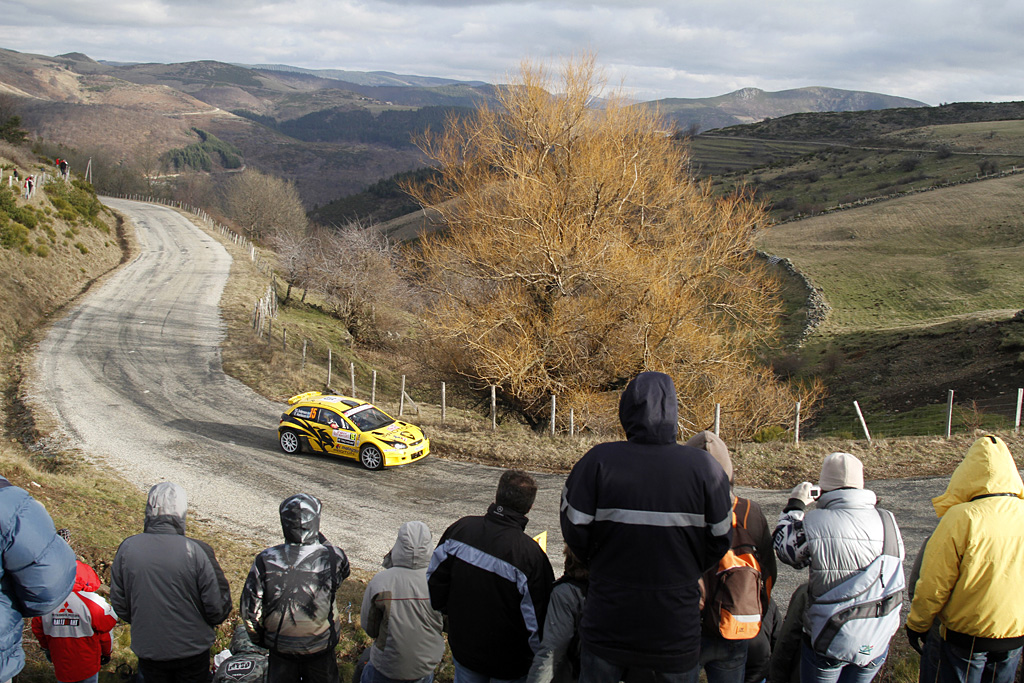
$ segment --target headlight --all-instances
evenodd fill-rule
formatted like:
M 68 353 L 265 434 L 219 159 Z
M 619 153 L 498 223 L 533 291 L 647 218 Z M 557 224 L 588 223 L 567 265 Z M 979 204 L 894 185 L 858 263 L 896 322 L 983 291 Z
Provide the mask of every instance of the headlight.
M 402 450 L 408 448 L 407 444 L 400 442 L 389 442 L 391 447 L 397 450 Z

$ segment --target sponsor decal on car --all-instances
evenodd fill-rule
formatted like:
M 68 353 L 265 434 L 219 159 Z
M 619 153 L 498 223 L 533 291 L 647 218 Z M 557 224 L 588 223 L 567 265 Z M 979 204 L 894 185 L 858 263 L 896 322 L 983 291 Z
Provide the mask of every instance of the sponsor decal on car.
M 333 437 L 340 443 L 346 445 L 355 445 L 356 443 L 357 435 L 347 431 L 337 429 L 332 432 Z

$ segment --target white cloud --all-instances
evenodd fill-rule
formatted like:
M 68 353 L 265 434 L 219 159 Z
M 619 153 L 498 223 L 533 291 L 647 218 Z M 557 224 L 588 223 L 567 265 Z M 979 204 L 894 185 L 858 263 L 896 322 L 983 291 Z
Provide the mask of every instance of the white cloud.
M 276 62 L 306 67 L 390 71 L 489 81 L 501 80 L 524 59 L 555 60 L 581 50 L 594 50 L 613 84 L 624 78 L 626 87 L 646 98 L 715 96 L 747 85 L 771 90 L 818 85 L 882 92 L 934 102 L 1024 99 L 1024 72 L 1019 55 L 1019 37 L 1024 31 L 1024 4 L 995 0 L 900 0 L 775 0 L 734 0 L 714 2 L 687 0 L 558 0 L 529 2 L 475 0 L 115 0 L 101 5 L 93 0 L 0 0 L 0 47 L 52 55 L 77 50 L 98 59 L 169 62 L 208 59 L 244 63 Z

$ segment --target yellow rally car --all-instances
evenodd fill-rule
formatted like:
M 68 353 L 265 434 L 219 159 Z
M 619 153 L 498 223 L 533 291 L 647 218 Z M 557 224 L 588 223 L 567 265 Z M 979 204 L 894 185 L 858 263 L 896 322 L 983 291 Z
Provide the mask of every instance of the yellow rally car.
M 363 467 L 372 470 L 414 462 L 429 454 L 429 439 L 425 438 L 419 427 L 393 418 L 369 402 L 345 396 L 326 395 L 313 391 L 288 398 L 289 411 L 282 414 L 278 429 L 280 447 L 287 454 L 299 453 L 304 448 L 314 452 L 323 452 L 358 460 Z

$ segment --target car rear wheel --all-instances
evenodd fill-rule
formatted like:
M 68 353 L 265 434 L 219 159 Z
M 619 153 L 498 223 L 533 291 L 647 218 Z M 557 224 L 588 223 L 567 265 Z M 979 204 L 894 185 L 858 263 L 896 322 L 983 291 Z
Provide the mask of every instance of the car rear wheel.
M 295 454 L 301 452 L 301 442 L 298 434 L 292 430 L 284 430 L 280 433 L 279 442 L 282 451 L 288 454 Z
M 359 460 L 362 466 L 369 470 L 381 470 L 384 466 L 384 456 L 380 449 L 376 446 L 372 444 L 366 444 L 360 449 Z

